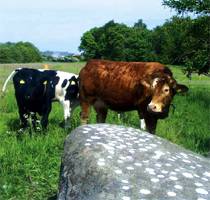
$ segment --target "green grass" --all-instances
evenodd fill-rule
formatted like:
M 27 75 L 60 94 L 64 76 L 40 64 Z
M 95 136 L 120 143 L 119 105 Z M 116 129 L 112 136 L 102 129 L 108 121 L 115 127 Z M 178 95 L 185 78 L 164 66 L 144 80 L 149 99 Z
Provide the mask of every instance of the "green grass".
M 6 96 L 0 99 L 0 166 L 0 199 L 21 200 L 27 200 L 32 199 L 41 200 L 50 198 L 56 194 L 58 185 L 59 171 L 64 139 L 68 133 L 79 125 L 79 117 L 80 107 L 76 109 L 71 120 L 71 129 L 67 132 L 62 129 L 59 125 L 63 118 L 63 111 L 61 106 L 57 103 L 53 103 L 53 108 L 49 120 L 49 127 L 47 133 L 33 133 L 32 138 L 27 131 L 20 137 L 17 133 L 19 124 L 19 120 L 17 108 L 14 95 L 14 91 L 11 80 L 8 86 Z M 171 67 L 177 80 L 189 86 L 190 89 L 187 95 L 177 95 L 173 102 L 176 107 L 174 112 L 171 110 L 168 118 L 164 120 L 159 120 L 157 130 L 157 135 L 166 138 L 171 141 L 199 153 L 206 155 L 210 150 L 210 79 L 206 77 L 202 76 L 193 75 L 192 80 L 188 80 L 183 74 L 179 67 Z M 137 112 L 127 112 L 123 120 L 118 120 L 116 112 L 109 112 L 107 120 L 108 123 L 121 124 L 138 128 L 139 122 Z M 38 68 L 42 68 L 43 64 L 38 63 L 36 64 L 26 64 L 22 65 L 16 64 L 0 65 L 0 88 L 2 88 L 3 82 L 15 67 L 25 66 Z M 55 69 L 78 73 L 85 63 L 73 63 L 69 64 L 63 63 L 49 63 L 50 69 Z M 90 123 L 95 123 L 96 121 L 94 110 L 91 111 Z

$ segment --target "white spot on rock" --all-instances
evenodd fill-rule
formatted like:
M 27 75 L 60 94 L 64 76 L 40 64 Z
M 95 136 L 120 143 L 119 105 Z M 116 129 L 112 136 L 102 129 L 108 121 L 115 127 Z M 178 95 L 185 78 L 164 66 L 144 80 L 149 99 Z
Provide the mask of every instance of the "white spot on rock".
M 157 167 L 161 167 L 162 165 L 158 163 L 154 165 Z
M 126 167 L 127 170 L 133 170 L 135 169 L 131 166 Z
M 202 180 L 206 181 L 207 183 L 208 181 L 208 179 L 203 177 Z
M 158 178 L 152 178 L 151 181 L 152 182 L 156 183 L 160 181 L 159 180 Z
M 174 192 L 169 191 L 168 193 L 167 191 L 167 195 L 171 197 L 175 197 L 176 195 L 176 193 Z
M 174 176 L 170 176 L 169 179 L 174 181 L 178 180 L 178 178 Z
M 85 140 L 88 142 L 92 142 L 94 140 L 89 139 Z
M 162 170 L 161 173 L 166 174 L 169 172 L 165 170 Z
M 197 183 L 193 183 L 198 187 L 204 186 L 202 185 L 204 184 L 197 182 L 195 182 Z
M 123 195 L 122 200 L 130 200 L 130 197 L 124 196 Z
M 142 166 L 142 164 L 140 163 L 134 163 L 135 166 Z
M 202 174 L 205 176 L 210 177 L 210 172 L 206 172 Z
M 122 174 L 122 170 L 119 169 L 114 171 L 116 172 L 114 173 L 118 174 Z
M 207 195 L 208 193 L 209 192 L 202 188 L 198 188 L 197 187 L 196 192 L 200 194 Z
M 186 163 L 190 163 L 192 162 L 186 159 L 181 160 Z
M 189 178 L 193 178 L 193 175 L 189 173 L 185 172 L 183 173 L 182 173 L 184 177 Z
M 128 180 L 121 180 L 122 183 L 128 184 L 129 183 Z
M 155 156 L 151 157 L 155 159 L 160 159 L 161 155 L 162 156 L 166 154 L 161 151 L 155 151 L 154 154 L 155 152 Z
M 147 195 L 151 193 L 150 190 L 145 189 L 141 189 L 140 192 L 142 194 L 143 194 Z
M 156 177 L 160 178 L 164 178 L 166 176 L 162 175 L 159 175 Z
M 100 166 L 105 166 L 105 163 L 103 162 L 98 161 L 97 164 Z
M 101 137 L 95 136 L 91 136 L 91 139 L 97 140 L 102 138 Z
M 128 186 L 123 186 L 122 189 L 125 190 L 129 190 L 131 188 Z
M 180 185 L 175 185 L 174 188 L 181 190 L 184 188 Z

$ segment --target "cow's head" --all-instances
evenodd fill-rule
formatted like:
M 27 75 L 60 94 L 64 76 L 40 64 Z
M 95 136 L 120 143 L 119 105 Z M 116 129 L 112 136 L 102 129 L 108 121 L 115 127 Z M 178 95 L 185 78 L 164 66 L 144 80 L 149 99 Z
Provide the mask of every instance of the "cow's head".
M 78 98 L 79 90 L 79 83 L 78 78 L 77 78 L 74 76 L 72 76 L 69 80 L 69 84 L 66 90 L 67 91 L 66 96 L 66 98 L 70 100 Z
M 34 77 L 32 78 L 30 79 L 32 80 L 25 80 L 25 85 L 26 89 L 24 94 L 25 94 L 24 98 L 27 100 L 38 100 L 42 98 L 46 95 L 47 91 L 47 87 L 49 86 L 49 81 L 45 78 L 38 78 L 40 77 L 36 78 Z
M 172 75 L 164 74 L 157 74 L 151 77 L 153 78 L 150 81 L 149 88 L 150 86 L 150 101 L 148 105 L 147 104 L 147 109 L 149 113 L 158 115 L 162 116 L 162 118 L 166 117 L 168 114 L 170 105 L 174 95 L 177 93 L 183 93 L 188 91 L 188 87 L 184 85 L 178 84 L 174 78 L 173 79 Z

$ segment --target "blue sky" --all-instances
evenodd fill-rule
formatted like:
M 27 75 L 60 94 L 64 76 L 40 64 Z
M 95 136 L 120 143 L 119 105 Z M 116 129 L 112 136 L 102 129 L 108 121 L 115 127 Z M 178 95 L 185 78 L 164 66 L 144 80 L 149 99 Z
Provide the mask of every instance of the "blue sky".
M 162 7 L 162 0 L 106 0 L 102 1 L 98 0 L 33 0 L 0 0 L 0 42 L 5 42 L 9 41 L 13 42 L 22 41 L 29 41 L 33 43 L 41 50 L 50 50 L 67 51 L 75 53 L 78 52 L 78 47 L 80 43 L 80 39 L 83 33 L 91 28 L 104 25 L 108 21 L 113 20 L 120 23 L 124 23 L 131 26 L 141 18 L 145 22 L 150 29 L 162 24 L 175 14 L 168 8 Z

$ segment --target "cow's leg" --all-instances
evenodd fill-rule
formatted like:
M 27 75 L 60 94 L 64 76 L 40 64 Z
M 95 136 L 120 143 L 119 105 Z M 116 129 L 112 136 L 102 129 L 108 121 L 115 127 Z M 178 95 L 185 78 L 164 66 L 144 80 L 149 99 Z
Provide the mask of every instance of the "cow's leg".
M 44 106 L 46 107 L 42 109 L 44 110 L 41 120 L 41 125 L 43 129 L 46 129 L 48 124 L 48 118 L 52 107 L 51 102 L 49 103 L 48 103 Z
M 88 122 L 89 112 L 90 104 L 89 103 L 85 101 L 81 101 L 80 106 L 81 104 L 81 106 L 80 121 L 81 125 L 87 124 Z
M 70 101 L 69 100 L 65 100 L 61 102 L 63 106 L 64 112 L 64 126 L 65 128 L 69 128 L 70 124 L 70 121 L 69 121 L 71 113 Z
M 27 114 L 27 113 L 24 109 L 24 107 L 19 107 L 19 115 L 21 124 L 20 125 L 21 129 L 19 130 L 21 131 L 28 127 L 28 122 L 29 114 Z
M 149 133 L 154 134 L 155 134 L 155 132 L 157 124 L 157 118 L 148 114 L 144 114 L 144 116 L 143 116 L 145 121 L 146 127 L 146 129 Z
M 146 124 L 144 119 L 142 119 L 144 118 L 140 119 L 140 127 L 142 130 L 146 130 Z
M 105 123 L 106 118 L 108 110 L 105 104 L 101 101 L 96 101 L 94 104 L 94 108 L 97 114 L 97 123 Z
M 138 111 L 139 118 L 140 128 L 140 129 L 145 130 L 146 130 L 145 118 L 144 120 L 143 115 L 144 114 L 140 111 Z
M 39 124 L 39 120 L 37 118 L 36 113 L 32 112 L 34 113 L 31 113 L 32 125 L 34 130 L 36 131 L 40 131 L 40 127 L 38 126 Z

